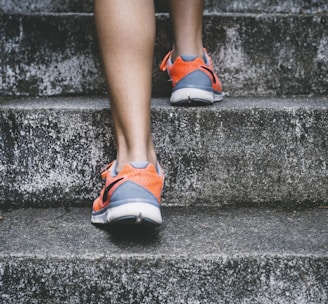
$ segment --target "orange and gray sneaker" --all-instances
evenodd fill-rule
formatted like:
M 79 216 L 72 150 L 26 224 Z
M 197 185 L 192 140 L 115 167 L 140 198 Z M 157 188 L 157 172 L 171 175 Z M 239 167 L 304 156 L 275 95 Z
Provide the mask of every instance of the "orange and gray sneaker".
M 161 194 L 164 182 L 164 174 L 158 163 L 156 167 L 148 162 L 132 162 L 125 164 L 119 173 L 116 172 L 116 160 L 107 166 L 101 173 L 102 177 L 106 179 L 105 185 L 101 192 L 99 197 L 94 201 L 91 220 L 92 224 L 108 224 L 113 223 L 126 224 L 137 223 L 158 225 L 162 223 L 162 219 L 160 209 Z
M 170 102 L 172 105 L 183 106 L 197 106 L 210 105 L 217 101 L 221 101 L 223 99 L 221 83 L 214 71 L 211 60 L 204 48 L 204 61 L 201 57 L 186 55 L 178 56 L 174 62 L 172 62 L 172 50 L 167 54 L 160 65 L 160 69 L 163 71 L 167 71 L 172 83 L 172 92 Z

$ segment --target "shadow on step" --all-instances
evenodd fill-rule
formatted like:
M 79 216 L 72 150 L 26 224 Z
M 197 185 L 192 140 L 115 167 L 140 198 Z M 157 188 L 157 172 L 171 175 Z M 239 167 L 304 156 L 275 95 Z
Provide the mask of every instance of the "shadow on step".
M 161 229 L 157 226 L 146 224 L 145 223 L 136 225 L 137 224 L 123 223 L 125 224 L 107 225 L 93 225 L 103 231 L 107 233 L 109 238 L 111 242 L 120 247 L 135 245 L 136 246 L 154 246 L 160 242 L 160 233 Z

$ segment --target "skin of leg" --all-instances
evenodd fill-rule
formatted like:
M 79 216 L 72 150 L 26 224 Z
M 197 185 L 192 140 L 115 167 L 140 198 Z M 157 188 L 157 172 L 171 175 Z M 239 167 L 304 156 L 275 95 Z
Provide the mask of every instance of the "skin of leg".
M 170 0 L 170 14 L 173 27 L 173 34 L 174 38 L 172 50 L 173 51 L 172 56 L 173 61 L 180 55 L 194 55 L 203 58 L 202 28 L 204 3 L 204 0 Z
M 106 77 L 117 144 L 117 170 L 119 171 L 125 163 L 132 161 L 148 161 L 156 165 L 156 155 L 154 149 L 151 132 L 150 104 L 151 98 L 152 71 L 155 35 L 155 20 L 153 0 L 94 0 L 94 9 L 98 41 Z

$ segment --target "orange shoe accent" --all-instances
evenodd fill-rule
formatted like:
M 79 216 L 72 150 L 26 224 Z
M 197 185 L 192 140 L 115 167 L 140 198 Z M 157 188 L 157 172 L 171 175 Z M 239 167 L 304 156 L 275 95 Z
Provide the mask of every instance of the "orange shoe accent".
M 179 56 L 171 65 L 169 61 L 172 55 L 172 51 L 166 54 L 162 61 L 160 65 L 160 71 L 167 71 L 172 81 L 172 87 L 174 88 L 177 84 L 182 79 L 189 74 L 197 70 L 204 72 L 212 81 L 212 89 L 218 92 L 222 92 L 222 85 L 220 81 L 214 71 L 212 61 L 205 48 L 204 49 L 204 54 L 207 58 L 208 63 L 206 64 L 203 59 L 198 57 L 191 61 L 186 62 Z
M 156 197 L 158 204 L 161 200 L 161 194 L 164 182 L 164 175 L 162 169 L 160 176 L 152 164 L 148 164 L 146 168 L 144 169 L 135 168 L 128 163 L 124 165 L 121 171 L 114 177 L 110 174 L 113 166 L 115 162 L 113 162 L 101 170 L 101 177 L 106 179 L 105 185 L 101 191 L 100 196 L 94 201 L 93 206 L 93 211 L 96 212 L 106 207 L 110 204 L 112 195 L 119 186 L 128 181 L 131 181 L 141 186 L 151 193 Z M 106 195 L 106 188 L 108 192 Z

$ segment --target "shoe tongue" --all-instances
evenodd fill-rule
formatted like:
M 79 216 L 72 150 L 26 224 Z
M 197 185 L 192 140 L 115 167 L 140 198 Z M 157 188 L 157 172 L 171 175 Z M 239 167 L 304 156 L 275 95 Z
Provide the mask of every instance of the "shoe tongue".
M 197 57 L 198 56 L 190 55 L 181 55 L 183 56 L 179 56 L 181 57 L 183 61 L 187 62 L 191 62 L 195 60 Z
M 130 162 L 131 166 L 132 166 L 137 169 L 144 169 L 148 166 L 149 162 L 145 162 L 139 161 L 141 162 Z
M 130 165 L 133 167 L 137 169 L 144 169 L 148 166 L 149 162 L 141 161 L 139 162 L 130 162 Z M 116 177 L 119 173 L 118 171 L 117 173 L 117 161 L 115 161 L 111 169 L 110 173 L 112 177 Z

